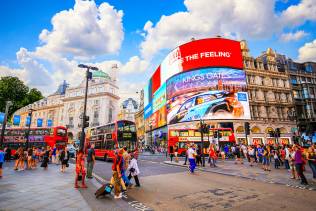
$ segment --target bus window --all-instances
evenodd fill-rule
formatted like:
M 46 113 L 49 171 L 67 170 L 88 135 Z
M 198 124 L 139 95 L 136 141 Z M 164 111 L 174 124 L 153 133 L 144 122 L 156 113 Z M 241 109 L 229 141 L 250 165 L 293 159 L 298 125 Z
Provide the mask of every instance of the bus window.
M 60 136 L 65 137 L 66 135 L 66 130 L 61 128 L 57 128 L 57 136 Z
M 101 141 L 97 141 L 93 143 L 95 144 L 95 149 L 101 149 Z
M 130 125 L 130 131 L 132 132 L 136 132 L 136 130 L 135 125 Z
M 183 137 L 184 136 L 188 136 L 189 135 L 187 130 L 182 130 L 184 131 L 180 131 L 180 136 Z
M 173 130 L 170 131 L 170 136 L 177 137 L 179 136 L 179 131 Z
M 201 133 L 199 131 L 195 131 L 194 136 L 199 137 L 201 136 Z

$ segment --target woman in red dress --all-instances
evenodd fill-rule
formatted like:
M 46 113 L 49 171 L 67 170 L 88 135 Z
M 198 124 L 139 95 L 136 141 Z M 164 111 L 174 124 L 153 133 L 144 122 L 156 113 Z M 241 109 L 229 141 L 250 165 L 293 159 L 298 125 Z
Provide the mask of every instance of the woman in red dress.
M 85 183 L 85 177 L 86 173 L 85 166 L 85 160 L 83 150 L 79 150 L 79 151 L 76 158 L 76 173 L 75 184 L 75 188 L 79 188 L 78 184 L 78 180 L 79 176 L 81 176 L 82 184 L 81 188 L 87 188 L 86 184 Z

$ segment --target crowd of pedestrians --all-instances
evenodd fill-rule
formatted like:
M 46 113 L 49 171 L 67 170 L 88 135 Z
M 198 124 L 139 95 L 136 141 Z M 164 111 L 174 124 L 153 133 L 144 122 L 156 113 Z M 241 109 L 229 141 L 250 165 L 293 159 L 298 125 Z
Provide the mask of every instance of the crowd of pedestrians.
M 291 179 L 300 179 L 302 185 L 307 185 L 308 183 L 304 173 L 306 165 L 309 165 L 313 174 L 313 180 L 316 181 L 316 153 L 315 144 L 311 146 L 307 149 L 297 145 L 251 145 L 247 146 L 242 144 L 240 145 L 236 144 L 231 146 L 227 145 L 220 147 L 215 144 L 210 144 L 208 150 L 204 150 L 204 155 L 208 155 L 208 162 L 211 167 L 217 167 L 216 163 L 219 158 L 223 161 L 230 159 L 234 160 L 235 164 L 244 164 L 244 160 L 248 161 L 250 167 L 253 167 L 255 164 L 265 171 L 271 171 L 271 164 L 274 163 L 274 169 L 285 168 L 291 173 Z M 186 145 L 185 160 L 184 165 L 187 165 L 187 160 L 189 160 L 189 171 L 194 174 L 194 170 L 197 165 L 202 165 L 201 157 L 203 153 L 199 145 L 191 143 Z M 175 146 L 170 148 L 170 157 L 172 162 L 173 155 L 177 157 L 175 150 L 179 149 Z
M 49 163 L 57 164 L 61 164 L 61 169 L 59 170 L 63 173 L 68 165 L 69 155 L 67 147 L 58 148 L 55 146 L 51 149 L 49 146 L 45 147 L 36 147 L 34 146 L 26 149 L 21 146 L 16 150 L 14 154 L 11 154 L 12 150 L 8 147 L 1 149 L 1 157 L 4 157 L 0 161 L 1 168 L 4 162 L 11 162 L 13 157 L 14 163 L 14 170 L 18 171 L 31 170 L 36 169 L 39 165 L 46 171 Z

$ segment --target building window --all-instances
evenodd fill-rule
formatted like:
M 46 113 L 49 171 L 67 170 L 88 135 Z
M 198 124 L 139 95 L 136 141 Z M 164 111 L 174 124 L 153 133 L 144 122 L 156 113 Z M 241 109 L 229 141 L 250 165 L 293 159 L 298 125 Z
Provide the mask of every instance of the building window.
M 313 88 L 310 88 L 310 96 L 311 98 L 315 98 L 315 93 Z
M 69 126 L 72 127 L 73 127 L 74 123 L 73 120 L 75 119 L 73 117 L 69 117 Z
M 108 121 L 111 122 L 112 122 L 112 116 L 113 110 L 110 106 L 109 110 Z
M 99 105 L 99 100 L 94 100 L 94 105 Z
M 305 71 L 311 73 L 313 72 L 313 68 L 311 64 L 307 64 L 305 68 Z
M 291 77 L 291 84 L 296 85 L 298 84 L 297 81 L 296 77 Z
M 308 88 L 303 88 L 303 98 L 309 98 L 309 95 Z
M 98 119 L 99 117 L 99 112 L 100 111 L 96 110 L 94 112 L 94 119 Z

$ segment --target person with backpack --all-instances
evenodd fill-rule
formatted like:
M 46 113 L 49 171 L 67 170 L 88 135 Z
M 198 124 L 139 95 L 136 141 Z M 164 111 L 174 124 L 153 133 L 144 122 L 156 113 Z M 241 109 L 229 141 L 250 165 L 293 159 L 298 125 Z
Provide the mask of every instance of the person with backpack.
M 134 178 L 136 185 L 136 187 L 140 187 L 140 185 L 139 181 L 138 176 L 140 172 L 138 167 L 137 160 L 135 158 L 133 152 L 131 155 L 131 159 L 129 164 L 127 170 L 129 173 L 128 179 L 131 180 L 132 176 Z
M 121 163 L 122 161 L 121 174 L 122 178 L 126 186 L 131 187 L 132 185 L 130 181 L 126 175 L 126 171 L 128 167 L 130 158 L 130 156 L 127 151 L 127 147 L 123 147 L 125 148 L 121 149 L 122 155 L 122 159 Z
M 115 155 L 115 157 L 113 161 L 112 170 L 112 176 L 110 184 L 112 184 L 114 187 L 114 197 L 115 199 L 119 199 L 122 198 L 121 187 L 122 186 L 123 191 L 126 191 L 126 187 L 122 178 L 121 171 L 123 163 L 122 160 L 123 160 L 122 155 L 123 154 L 122 150 L 117 149 Z

